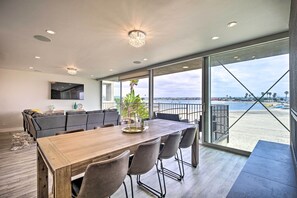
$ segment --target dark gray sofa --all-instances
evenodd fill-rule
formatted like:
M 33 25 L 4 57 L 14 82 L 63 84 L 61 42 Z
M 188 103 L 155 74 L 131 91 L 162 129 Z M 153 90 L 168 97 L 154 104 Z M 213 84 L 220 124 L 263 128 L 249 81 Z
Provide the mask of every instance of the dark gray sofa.
M 49 115 L 41 117 L 33 117 L 30 115 L 28 115 L 29 125 L 29 131 L 35 139 L 37 138 L 55 135 L 56 133 L 61 131 L 65 131 L 65 127 L 66 117 L 65 115 Z
M 120 116 L 118 112 L 114 110 L 104 110 L 104 125 L 108 125 L 111 124 L 115 125 L 119 125 L 120 121 Z
M 23 120 L 24 130 L 28 131 L 35 139 L 48 136 L 52 136 L 64 131 L 83 130 L 89 130 L 100 127 L 104 125 L 109 124 L 118 125 L 120 116 L 116 110 L 101 110 L 85 112 L 86 111 L 68 111 L 65 116 L 64 113 L 55 113 L 43 114 L 35 112 L 31 110 L 27 109 L 22 112 Z
M 81 129 L 86 130 L 87 116 L 87 115 L 85 111 L 68 111 L 70 112 L 66 112 L 66 117 L 67 115 L 66 122 L 66 131 L 79 130 Z
M 104 125 L 104 111 L 100 110 L 96 110 L 98 111 L 88 111 L 87 114 L 88 115 L 87 120 L 87 124 L 86 126 L 87 130 L 95 129 L 96 128 L 100 127 Z

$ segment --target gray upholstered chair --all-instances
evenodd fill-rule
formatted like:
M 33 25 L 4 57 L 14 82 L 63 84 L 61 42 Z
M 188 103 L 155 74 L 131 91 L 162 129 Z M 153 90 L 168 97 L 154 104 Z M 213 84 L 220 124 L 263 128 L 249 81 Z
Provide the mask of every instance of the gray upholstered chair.
M 135 153 L 130 159 L 130 164 L 128 172 L 128 175 L 130 179 L 131 185 L 131 191 L 132 197 L 134 197 L 132 175 L 137 175 L 137 182 L 138 184 L 152 193 L 158 196 L 160 193 L 149 186 L 145 184 L 140 181 L 140 175 L 144 174 L 151 170 L 154 166 L 156 163 L 159 153 L 160 144 L 161 140 L 160 138 L 155 139 L 155 140 L 148 142 L 139 145 Z M 157 172 L 160 188 L 162 193 L 162 188 L 160 179 L 159 172 Z
M 164 168 L 163 164 L 163 160 L 168 159 L 169 159 L 175 156 L 179 147 L 179 145 L 181 137 L 181 131 L 169 135 L 167 139 L 164 144 L 161 144 L 160 151 L 160 153 L 158 157 L 157 165 L 158 167 L 158 162 L 160 162 L 160 170 L 157 171 L 160 171 L 162 173 L 163 179 L 164 189 L 164 193 L 161 194 L 161 197 L 165 197 L 166 193 L 166 186 L 165 179 L 165 175 L 173 179 L 179 180 L 180 181 L 182 179 L 180 175 L 182 175 L 179 157 L 177 156 L 178 161 L 177 159 L 180 174 L 179 175 L 172 171 L 168 169 Z
M 84 177 L 72 181 L 72 189 L 73 197 L 84 198 L 103 198 L 111 196 L 123 183 L 127 193 L 124 181 L 127 174 L 128 168 L 129 157 L 130 151 L 126 151 L 116 157 L 108 160 L 93 163 L 88 165 Z
M 87 114 L 87 130 L 95 129 L 96 128 L 101 127 L 104 123 L 104 112 L 101 110 L 97 110 L 99 111 L 88 111 Z
M 86 130 L 87 115 L 85 111 L 70 111 L 66 112 L 66 131 L 70 131 L 80 129 Z
M 184 132 L 179 145 L 180 156 L 180 160 L 182 167 L 182 173 L 181 178 L 183 178 L 185 174 L 184 171 L 184 164 L 188 165 L 192 167 L 192 165 L 190 163 L 183 161 L 182 151 L 181 149 L 185 148 L 189 148 L 193 144 L 195 137 L 195 136 L 197 129 L 194 127 L 193 127 L 186 129 Z M 175 159 L 179 160 L 178 158 Z
M 157 113 L 157 114 L 156 118 L 158 119 L 162 119 L 176 121 L 184 122 L 188 122 L 188 119 L 180 119 L 180 118 L 179 114 L 175 114 L 161 113 Z

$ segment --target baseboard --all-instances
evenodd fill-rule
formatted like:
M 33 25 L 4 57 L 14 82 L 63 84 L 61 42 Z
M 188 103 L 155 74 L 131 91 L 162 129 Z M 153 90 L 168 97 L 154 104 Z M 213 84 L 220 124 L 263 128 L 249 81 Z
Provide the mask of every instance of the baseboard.
M 8 128 L 0 129 L 0 133 L 3 132 L 10 132 L 23 131 L 23 127 L 15 127 L 11 128 Z

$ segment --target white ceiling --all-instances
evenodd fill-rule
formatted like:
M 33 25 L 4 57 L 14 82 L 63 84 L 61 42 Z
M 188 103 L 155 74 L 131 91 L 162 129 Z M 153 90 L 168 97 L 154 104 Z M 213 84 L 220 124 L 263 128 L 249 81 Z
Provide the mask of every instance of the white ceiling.
M 288 30 L 290 0 L 209 0 L 205 1 L 193 0 L 153 0 L 149 1 L 131 0 L 50 0 L 0 0 L 0 68 L 28 70 L 31 65 L 36 70 L 47 73 L 67 74 L 66 67 L 72 65 L 80 69 L 77 76 L 90 78 L 90 74 L 98 78 L 147 66 L 180 57 L 244 41 Z M 141 48 L 134 48 L 128 44 L 127 33 L 133 29 L 141 29 L 147 33 L 147 44 Z M 53 40 L 49 43 L 38 41 L 32 37 L 35 35 L 43 35 Z M 227 28 L 227 22 L 237 21 L 238 25 L 232 28 Z M 136 60 L 142 61 L 143 57 L 149 60 L 137 65 L 131 63 Z M 51 35 L 44 31 L 48 29 L 54 30 L 57 34 Z M 220 36 L 219 40 L 210 40 L 214 36 Z M 39 56 L 42 58 L 38 60 L 34 56 Z

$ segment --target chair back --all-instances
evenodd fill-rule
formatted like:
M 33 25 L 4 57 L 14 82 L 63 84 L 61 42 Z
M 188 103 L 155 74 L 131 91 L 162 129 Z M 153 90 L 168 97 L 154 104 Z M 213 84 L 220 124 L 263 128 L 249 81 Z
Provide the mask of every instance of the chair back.
M 160 119 L 171 120 L 176 121 L 180 121 L 180 119 L 179 114 L 175 114 L 161 113 L 157 113 L 157 118 Z
M 190 128 L 188 128 L 186 129 L 182 138 L 179 145 L 179 148 L 186 148 L 190 147 L 193 143 L 195 138 L 196 128 L 192 127 Z
M 128 171 L 128 174 L 135 175 L 140 175 L 145 173 L 152 169 L 156 162 L 159 154 L 160 144 L 161 140 L 162 139 L 158 138 L 154 140 L 149 142 L 144 143 L 138 146 L 138 147 L 135 153 L 132 161 Z
M 174 133 L 169 135 L 166 141 L 165 140 L 165 144 L 161 150 L 159 155 L 159 159 L 168 159 L 174 156 L 175 156 L 176 153 L 179 146 L 181 135 L 181 131 Z
M 128 168 L 128 164 L 130 151 L 128 150 L 116 157 L 111 159 L 90 164 L 88 166 L 83 179 L 81 188 L 78 195 L 78 198 L 103 198 L 111 196 L 122 184 L 127 174 Z

